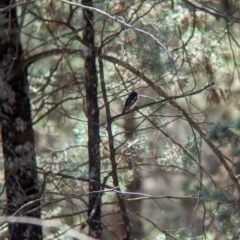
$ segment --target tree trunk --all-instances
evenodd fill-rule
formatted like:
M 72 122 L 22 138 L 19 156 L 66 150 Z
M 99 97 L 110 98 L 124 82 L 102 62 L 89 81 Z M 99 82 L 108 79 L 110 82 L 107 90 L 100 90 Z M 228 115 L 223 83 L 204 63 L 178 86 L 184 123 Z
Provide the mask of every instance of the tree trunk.
M 99 123 L 98 93 L 98 81 L 96 69 L 96 53 L 90 48 L 94 46 L 94 35 L 93 12 L 87 10 L 83 10 L 83 41 L 88 44 L 89 47 L 85 47 L 84 53 L 85 61 L 85 81 L 86 99 L 86 103 L 88 122 L 88 144 L 89 166 L 89 178 L 99 183 L 101 181 L 100 168 L 100 146 Z M 101 238 L 102 227 L 101 226 L 101 215 L 100 200 L 97 205 L 95 204 L 99 199 L 97 194 L 89 194 L 89 208 L 88 215 L 93 216 L 89 222 L 89 235 L 97 238 Z M 99 191 L 101 185 L 91 182 L 89 184 L 89 191 Z M 92 6 L 92 1 L 88 0 L 82 0 L 82 4 L 89 6 Z
M 7 197 L 7 209 L 8 215 L 25 216 L 40 218 L 40 200 L 35 157 L 35 152 L 34 135 L 32 127 L 30 101 L 28 93 L 28 87 L 27 74 L 24 70 L 22 55 L 23 51 L 20 43 L 19 30 L 17 22 L 16 8 L 9 9 L 1 13 L 2 17 L 0 24 L 0 90 L 0 118 L 2 126 L 1 131 L 4 162 L 6 191 Z M 28 239 L 37 240 L 42 238 L 42 230 L 41 226 L 24 223 L 24 224 L 17 223 L 9 224 L 9 239 L 15 240 Z M 1 1 L 0 7 L 6 8 L 14 3 L 9 0 Z

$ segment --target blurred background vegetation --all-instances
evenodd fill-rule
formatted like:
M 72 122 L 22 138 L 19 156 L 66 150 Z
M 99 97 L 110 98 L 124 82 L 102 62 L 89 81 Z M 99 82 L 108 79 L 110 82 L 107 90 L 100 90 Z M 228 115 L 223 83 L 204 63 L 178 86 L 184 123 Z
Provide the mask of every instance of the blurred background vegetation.
M 222 163 L 205 140 L 211 140 L 236 177 L 240 174 L 239 148 L 239 135 L 240 125 L 239 108 L 240 34 L 239 30 L 240 16 L 240 6 L 237 0 L 204 1 L 178 0 L 167 1 L 151 0 L 103 0 L 94 2 L 94 7 L 104 12 L 94 12 L 95 45 L 102 48 L 102 55 L 107 95 L 112 117 L 121 113 L 127 96 L 133 90 L 137 89 L 140 95 L 139 106 L 165 99 L 145 79 L 150 79 L 155 86 L 160 88 L 170 96 L 184 95 L 175 101 L 206 135 L 204 139 L 183 114 L 168 101 L 156 103 L 127 114 L 114 120 L 111 125 L 114 136 L 115 152 L 121 189 L 127 192 L 124 196 L 135 239 L 240 239 L 239 210 L 239 192 Z M 44 239 L 74 239 L 69 235 L 70 229 L 80 230 L 81 223 L 87 220 L 88 202 L 88 182 L 82 179 L 89 179 L 87 142 L 88 138 L 84 82 L 84 46 L 80 40 L 82 36 L 82 8 L 69 3 L 62 1 L 41 0 L 18 7 L 18 15 L 25 61 L 28 67 L 30 94 L 35 135 L 39 176 L 43 186 L 42 199 L 42 218 L 55 220 L 58 227 L 44 227 Z M 102 213 L 103 239 L 120 239 L 124 237 L 124 228 L 115 193 L 109 190 L 102 195 Z M 106 129 L 106 116 L 102 90 L 99 83 L 98 101 L 101 112 L 101 171 L 103 179 L 111 170 L 108 136 Z M 7 235 L 6 225 L 2 224 L 0 230 L 3 240 Z M 5 208 L 5 194 L 1 194 L 1 208 L 3 213 Z M 1 161 L 1 187 L 4 187 L 3 161 Z M 207 86 L 204 90 L 192 95 L 184 96 Z M 106 184 L 113 186 L 111 177 Z M 138 70 L 142 77 L 130 69 Z M 115 20 L 102 13 L 110 14 Z M 166 48 L 162 48 L 156 39 Z

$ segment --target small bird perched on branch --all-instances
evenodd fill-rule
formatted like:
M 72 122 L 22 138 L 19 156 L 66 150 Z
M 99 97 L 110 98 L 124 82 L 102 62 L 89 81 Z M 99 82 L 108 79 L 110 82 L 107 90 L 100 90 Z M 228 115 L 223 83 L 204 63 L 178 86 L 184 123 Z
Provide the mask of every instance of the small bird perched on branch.
M 126 100 L 124 109 L 122 113 L 123 115 L 126 112 L 135 108 L 138 102 L 138 93 L 135 89 L 134 91 L 132 91 L 129 95 Z

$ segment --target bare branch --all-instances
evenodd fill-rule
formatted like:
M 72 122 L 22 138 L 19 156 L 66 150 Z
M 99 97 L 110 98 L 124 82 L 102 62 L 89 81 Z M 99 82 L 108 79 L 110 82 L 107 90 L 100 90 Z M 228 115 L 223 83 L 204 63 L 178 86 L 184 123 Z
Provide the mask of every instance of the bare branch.
M 233 171 L 229 165 L 228 164 L 221 152 L 217 149 L 213 143 L 206 135 L 197 122 L 194 121 L 191 116 L 187 113 L 185 109 L 184 109 L 173 100 L 175 99 L 173 99 L 169 100 L 169 102 L 173 107 L 182 113 L 189 123 L 199 134 L 205 141 L 211 149 L 214 152 L 229 174 L 230 177 L 238 191 L 240 194 L 240 185 Z M 139 77 L 143 80 L 154 90 L 161 96 L 167 99 L 170 97 L 162 88 L 158 86 L 150 79 L 144 74 L 138 70 L 133 67 L 128 63 L 113 57 L 104 55 L 103 54 L 102 58 L 116 64 L 118 64 L 122 66 L 130 71 Z
M 17 3 L 9 5 L 10 6 L 5 7 L 0 9 L 0 13 L 11 10 L 12 9 L 16 7 L 22 6 L 25 5 L 36 2 L 36 0 L 31 0 L 33 1 L 21 2 Z
M 32 64 L 37 61 L 41 60 L 48 57 L 52 57 L 54 55 L 62 55 L 69 54 L 67 55 L 77 54 L 81 56 L 82 56 L 82 51 L 78 49 L 60 48 L 62 49 L 53 49 L 38 53 L 25 59 L 24 68 L 26 69 Z

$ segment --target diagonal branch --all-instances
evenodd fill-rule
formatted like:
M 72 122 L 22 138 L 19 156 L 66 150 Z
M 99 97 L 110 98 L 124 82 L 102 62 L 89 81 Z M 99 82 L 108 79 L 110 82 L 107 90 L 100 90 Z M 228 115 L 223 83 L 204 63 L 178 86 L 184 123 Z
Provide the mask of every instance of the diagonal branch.
M 235 22 L 239 22 L 240 19 L 229 15 L 224 13 L 222 13 L 214 9 L 208 8 L 210 7 L 206 7 L 201 3 L 199 2 L 201 1 L 184 0 L 183 0 L 185 3 L 189 5 L 195 9 L 202 11 L 211 15 L 217 18 L 222 18 L 226 20 L 226 21 L 231 20 Z
M 26 71 L 28 67 L 35 62 L 54 55 L 60 55 L 69 54 L 69 55 L 73 54 L 77 54 L 81 56 L 83 56 L 82 51 L 78 49 L 61 48 L 59 49 L 53 49 L 41 52 L 31 56 L 25 59 L 24 64 L 24 68 Z
M 25 5 L 36 2 L 36 0 L 31 0 L 33 1 L 21 2 L 17 3 L 8 5 L 7 7 L 4 7 L 0 9 L 0 13 L 4 13 L 6 11 L 12 10 L 14 8 Z
M 211 140 L 210 140 L 199 126 L 198 123 L 193 120 L 186 111 L 185 109 L 184 109 L 173 100 L 175 99 L 170 99 L 169 102 L 172 106 L 180 112 L 182 113 L 189 123 L 199 134 L 205 141 L 211 149 L 214 152 L 229 174 L 230 177 L 238 191 L 240 194 L 240 185 L 237 179 L 234 174 L 233 170 L 231 168 L 228 164 L 221 152 L 215 146 Z M 165 98 L 169 98 L 170 97 L 162 88 L 158 86 L 150 79 L 140 71 L 135 68 L 128 63 L 111 56 L 103 55 L 102 58 L 106 60 L 115 64 L 118 64 L 123 67 L 127 69 L 143 80 L 154 90 L 161 96 Z

